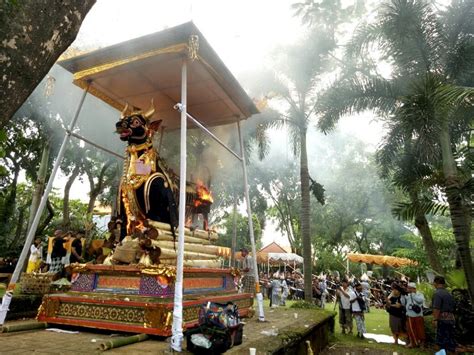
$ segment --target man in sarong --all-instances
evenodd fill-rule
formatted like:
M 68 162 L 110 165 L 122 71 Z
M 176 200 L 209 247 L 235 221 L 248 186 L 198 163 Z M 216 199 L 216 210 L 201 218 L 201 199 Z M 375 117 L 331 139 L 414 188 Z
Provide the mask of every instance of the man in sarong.
M 279 273 L 277 271 L 273 276 L 273 278 L 271 282 L 272 290 L 272 295 L 271 304 L 272 302 L 271 308 L 275 308 L 279 307 L 281 300 L 282 287 L 282 283 L 279 277 Z
M 48 272 L 51 273 L 56 274 L 60 277 L 62 276 L 63 268 L 64 268 L 63 259 L 66 256 L 67 252 L 63 245 L 65 241 L 64 238 L 64 232 L 61 230 L 55 230 L 54 235 L 53 244 L 51 256 L 51 263 Z
M 365 310 L 365 300 L 364 296 L 362 292 L 362 286 L 360 283 L 356 283 L 354 292 L 355 296 L 350 302 L 351 302 L 352 317 L 353 316 L 356 322 L 357 332 L 357 337 L 364 339 L 364 333 L 366 333 L 365 320 L 364 314 Z
M 253 258 L 249 254 L 249 250 L 243 247 L 240 251 L 243 258 L 243 279 L 242 277 L 243 291 L 244 293 L 248 293 L 255 294 L 256 289 L 255 288 L 255 267 Z
M 337 291 L 337 298 L 339 301 L 339 321 L 342 333 L 343 334 L 352 334 L 353 322 L 352 318 L 351 305 L 351 301 L 356 298 L 355 293 L 351 290 L 349 286 L 349 282 L 346 278 L 342 280 L 342 285 Z
M 409 343 L 407 347 L 411 348 L 424 345 L 425 339 L 425 335 L 423 313 L 424 295 L 416 290 L 416 283 L 410 282 L 407 287 L 407 291 L 408 293 L 401 298 L 401 304 L 406 308 L 406 327 L 409 338 Z
M 456 348 L 455 334 L 454 299 L 452 295 L 445 289 L 446 283 L 444 277 L 440 276 L 435 276 L 433 285 L 436 289 L 433 299 L 432 305 L 433 309 L 433 324 L 436 328 L 436 344 L 440 349 L 444 349 L 448 352 L 455 352 Z

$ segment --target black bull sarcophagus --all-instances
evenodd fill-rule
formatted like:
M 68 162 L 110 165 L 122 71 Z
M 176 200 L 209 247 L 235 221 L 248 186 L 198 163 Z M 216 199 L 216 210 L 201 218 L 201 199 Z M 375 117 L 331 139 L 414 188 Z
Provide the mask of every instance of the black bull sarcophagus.
M 129 111 L 127 104 L 122 112 L 121 118 L 116 124 L 116 130 L 122 141 L 128 142 L 122 177 L 120 185 L 118 209 L 123 222 L 121 232 L 122 238 L 126 235 L 132 235 L 136 230 L 141 231 L 148 220 L 169 224 L 174 237 L 178 222 L 178 215 L 179 177 L 168 168 L 165 161 L 161 158 L 153 147 L 152 138 L 154 134 L 160 127 L 161 120 L 149 121 L 155 110 L 152 102 L 150 108 L 145 111 Z M 209 190 L 201 184 L 186 182 L 186 219 L 191 222 L 198 214 L 203 216 L 203 224 L 199 227 L 208 230 L 207 219 L 212 200 Z

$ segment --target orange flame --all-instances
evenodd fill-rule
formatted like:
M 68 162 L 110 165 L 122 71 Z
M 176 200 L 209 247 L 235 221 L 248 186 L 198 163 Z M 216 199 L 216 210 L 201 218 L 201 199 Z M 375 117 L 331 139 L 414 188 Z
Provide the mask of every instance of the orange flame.
M 210 191 L 201 181 L 197 181 L 196 186 L 196 190 L 198 197 L 198 198 L 194 203 L 195 207 L 197 207 L 204 203 L 203 202 L 203 201 L 207 201 L 211 203 L 213 203 L 213 199 L 212 195 Z

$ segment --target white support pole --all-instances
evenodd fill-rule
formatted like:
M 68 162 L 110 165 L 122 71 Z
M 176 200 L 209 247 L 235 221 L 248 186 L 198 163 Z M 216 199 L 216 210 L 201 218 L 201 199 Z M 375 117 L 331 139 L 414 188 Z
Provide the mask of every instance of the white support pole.
M 263 308 L 263 296 L 260 290 L 259 277 L 257 269 L 257 258 L 255 241 L 253 224 L 252 213 L 249 195 L 248 182 L 247 170 L 243 137 L 241 133 L 240 123 L 241 122 L 237 121 L 237 125 L 239 137 L 241 153 L 242 160 L 242 164 L 244 180 L 244 190 L 248 216 L 249 230 L 252 252 L 253 259 L 254 263 L 254 270 L 255 284 L 257 304 L 258 304 L 259 318 L 260 321 L 265 321 L 265 318 Z
M 89 85 L 84 92 L 74 116 L 64 137 L 50 176 L 34 218 L 28 233 L 21 253 L 3 299 L 0 308 L 0 325 L 3 325 L 7 314 L 9 305 L 11 301 L 12 295 L 17 283 L 24 264 L 27 257 L 43 212 L 56 175 L 61 164 L 69 141 L 71 137 L 71 132 L 74 128 L 89 88 Z
M 187 152 L 187 117 L 186 113 L 187 109 L 187 67 L 186 58 L 184 58 L 182 63 L 181 82 L 181 119 L 180 142 L 180 179 L 179 202 L 179 226 L 178 237 L 177 260 L 176 275 L 174 295 L 174 303 L 172 329 L 171 346 L 172 350 L 182 352 L 183 330 L 183 309 L 182 305 L 183 297 L 183 266 L 184 244 L 185 213 L 186 201 L 186 172 L 187 164 L 186 160 Z

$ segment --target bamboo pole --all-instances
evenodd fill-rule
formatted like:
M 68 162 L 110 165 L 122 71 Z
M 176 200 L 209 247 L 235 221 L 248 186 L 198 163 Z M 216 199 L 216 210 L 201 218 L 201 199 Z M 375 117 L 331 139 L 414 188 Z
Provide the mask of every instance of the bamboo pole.
M 189 244 L 185 244 L 184 248 L 185 252 L 195 252 L 209 254 L 215 256 L 227 256 L 230 252 L 229 248 L 212 245 Z M 175 246 L 175 243 L 171 241 L 158 241 L 154 240 L 156 241 L 151 241 L 151 246 L 157 246 L 163 249 L 170 249 L 174 250 Z
M 117 348 L 122 346 L 129 345 L 135 343 L 144 341 L 149 339 L 149 336 L 146 334 L 139 334 L 135 335 L 126 337 L 120 337 L 106 341 L 102 343 L 99 345 L 100 349 L 100 350 L 105 351 L 110 349 Z
M 30 330 L 41 329 L 47 328 L 47 326 L 48 326 L 46 322 L 17 322 L 19 323 L 7 324 L 2 326 L 1 331 L 3 333 L 10 333 L 14 332 Z
M 188 236 L 185 236 L 185 243 L 200 245 L 210 245 L 210 241 Z M 166 241 L 173 242 L 173 245 L 176 240 L 176 238 L 169 232 L 160 232 L 161 234 L 155 239 L 158 241 Z
M 219 268 L 221 267 L 221 263 L 219 259 L 211 259 L 209 260 L 184 260 L 183 263 L 184 267 L 209 268 Z M 176 264 L 176 259 L 163 259 L 165 260 L 160 260 L 161 263 L 165 265 L 175 266 Z
M 192 237 L 206 240 L 210 240 L 214 241 L 218 239 L 218 237 L 217 233 L 213 232 L 214 231 L 209 232 L 201 230 L 196 230 L 192 231 L 188 228 L 184 227 L 184 235 Z M 147 227 L 151 227 L 155 228 L 159 230 L 159 232 L 164 231 L 171 232 L 171 227 L 169 224 L 150 220 L 147 220 L 144 225 Z
M 207 259 L 211 260 L 216 259 L 217 256 L 212 254 L 195 252 L 185 251 L 183 253 L 183 258 L 187 260 L 207 260 Z M 173 249 L 163 248 L 161 248 L 161 251 L 160 260 L 169 259 L 176 259 L 178 255 L 178 251 Z

